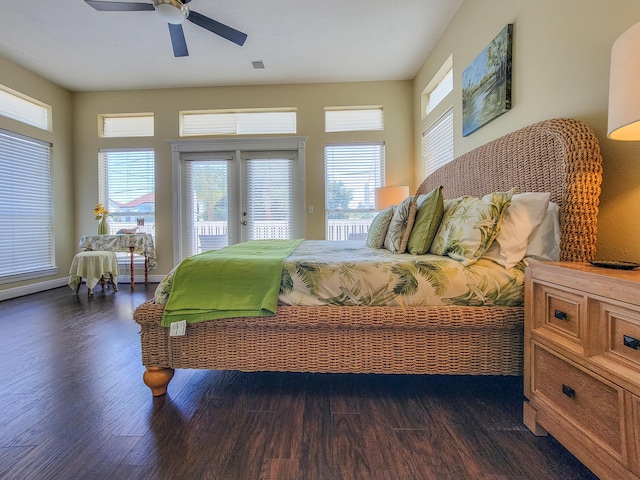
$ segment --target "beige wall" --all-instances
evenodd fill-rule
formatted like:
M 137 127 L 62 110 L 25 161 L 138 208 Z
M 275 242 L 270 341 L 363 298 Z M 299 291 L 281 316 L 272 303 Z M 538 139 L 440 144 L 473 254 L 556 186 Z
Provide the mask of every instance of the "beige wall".
M 22 288 L 30 284 L 43 282 L 48 285 L 55 286 L 61 284 L 55 280 L 68 276 L 69 265 L 76 251 L 77 241 L 73 235 L 75 214 L 73 201 L 74 173 L 72 154 L 72 110 L 71 93 L 60 87 L 22 68 L 10 61 L 0 57 L 0 83 L 51 106 L 53 114 L 52 122 L 53 131 L 49 132 L 0 116 L 0 128 L 45 141 L 53 144 L 53 157 L 52 161 L 54 188 L 54 210 L 55 262 L 59 274 L 39 279 L 0 285 L 0 291 L 15 288 Z M 28 289 L 23 293 L 29 293 Z
M 465 0 L 448 28 L 414 80 L 414 151 L 419 152 L 421 135 L 425 128 L 443 112 L 443 106 L 425 119 L 421 119 L 419 104 L 420 94 L 448 56 L 453 53 L 454 75 L 454 90 L 452 97 L 454 107 L 455 155 L 459 155 L 503 134 L 540 120 L 558 117 L 571 117 L 584 121 L 593 128 L 600 141 L 604 162 L 604 175 L 598 224 L 597 258 L 640 262 L 640 220 L 637 207 L 640 203 L 640 142 L 614 142 L 606 139 L 610 49 L 616 38 L 625 30 L 640 20 L 640 3 L 636 0 L 533 0 Z M 461 80 L 463 70 L 507 23 L 514 23 L 512 110 L 467 137 L 461 136 Z
M 306 239 L 324 239 L 325 226 L 324 207 L 324 166 L 323 147 L 325 143 L 344 141 L 384 141 L 386 145 L 386 181 L 390 184 L 413 184 L 413 134 L 412 81 L 383 82 L 222 87 L 132 91 L 77 93 L 73 95 L 75 136 L 74 151 L 76 180 L 74 185 L 76 206 L 75 237 L 94 232 L 97 226 L 91 211 L 97 200 L 97 153 L 99 148 L 109 148 L 141 146 L 154 148 L 156 153 L 156 244 L 158 256 L 158 269 L 152 273 L 157 275 L 167 273 L 173 266 L 172 200 L 171 151 L 167 140 L 178 139 L 178 111 L 193 109 L 283 107 L 296 107 L 298 114 L 298 135 L 309 136 L 306 148 L 306 203 L 314 207 L 314 214 L 306 214 Z M 324 133 L 324 107 L 334 105 L 383 105 L 385 110 L 385 130 L 381 132 Z M 98 139 L 97 134 L 99 113 L 154 112 L 156 132 L 154 139 Z

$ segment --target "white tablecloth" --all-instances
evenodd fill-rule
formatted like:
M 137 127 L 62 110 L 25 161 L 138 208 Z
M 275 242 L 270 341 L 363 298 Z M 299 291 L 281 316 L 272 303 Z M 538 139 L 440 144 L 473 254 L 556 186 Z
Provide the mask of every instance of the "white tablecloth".
M 104 251 L 86 251 L 77 254 L 73 260 L 69 272 L 69 286 L 75 293 L 82 278 L 85 278 L 88 289 L 93 289 L 101 279 L 102 275 L 108 273 L 112 273 L 114 285 L 117 285 L 117 278 L 119 274 L 117 258 L 114 252 Z
M 139 233 L 134 234 L 128 234 L 86 235 L 82 237 L 79 243 L 80 248 L 91 250 L 99 250 L 119 252 L 130 252 L 132 247 L 135 254 L 146 256 L 148 259 L 148 267 L 152 268 L 156 266 L 157 260 L 153 238 L 151 234 Z

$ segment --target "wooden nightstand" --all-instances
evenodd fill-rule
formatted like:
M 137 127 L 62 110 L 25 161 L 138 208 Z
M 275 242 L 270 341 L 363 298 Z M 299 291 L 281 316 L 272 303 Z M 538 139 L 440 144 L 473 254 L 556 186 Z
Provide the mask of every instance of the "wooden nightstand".
M 589 264 L 565 262 L 552 263 L 534 262 L 526 269 L 525 302 L 525 350 L 524 393 L 528 399 L 523 406 L 524 424 L 536 435 L 551 434 L 598 476 L 603 479 L 640 479 L 640 271 L 628 271 L 597 268 Z

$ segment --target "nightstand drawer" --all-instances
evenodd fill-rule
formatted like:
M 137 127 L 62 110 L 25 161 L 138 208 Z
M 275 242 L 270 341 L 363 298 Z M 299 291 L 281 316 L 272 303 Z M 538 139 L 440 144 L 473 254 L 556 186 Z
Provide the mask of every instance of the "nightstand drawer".
M 543 335 L 559 336 L 581 346 L 583 341 L 586 310 L 586 297 L 578 293 L 543 284 L 537 283 L 534 286 L 534 329 Z
M 615 385 L 597 378 L 534 342 L 532 388 L 534 395 L 547 403 L 559 414 L 570 421 L 621 461 L 624 454 L 624 439 L 621 421 L 623 406 L 624 391 Z
M 640 320 L 631 318 L 633 314 L 638 315 L 638 313 L 626 310 L 621 311 L 618 309 L 605 309 L 606 312 L 611 334 L 608 347 L 609 352 L 627 361 L 640 370 Z
M 588 325 L 590 339 L 587 353 L 591 360 L 616 374 L 629 378 L 637 378 L 640 373 L 640 308 L 636 306 L 593 299 L 589 304 Z

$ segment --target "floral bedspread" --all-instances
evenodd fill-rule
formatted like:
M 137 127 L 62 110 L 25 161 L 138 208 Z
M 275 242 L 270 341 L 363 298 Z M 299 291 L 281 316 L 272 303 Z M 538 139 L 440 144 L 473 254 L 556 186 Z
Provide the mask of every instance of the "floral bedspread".
M 423 306 L 427 305 L 510 306 L 522 306 L 524 296 L 524 267 L 523 262 L 508 270 L 490 260 L 482 259 L 467 267 L 449 257 L 430 255 L 394 254 L 384 249 L 367 248 L 361 240 L 334 242 L 330 241 L 306 240 L 287 258 L 284 265 L 279 298 L 280 305 L 312 305 Z M 166 304 L 174 274 L 172 270 L 156 288 L 155 301 L 161 304 Z

